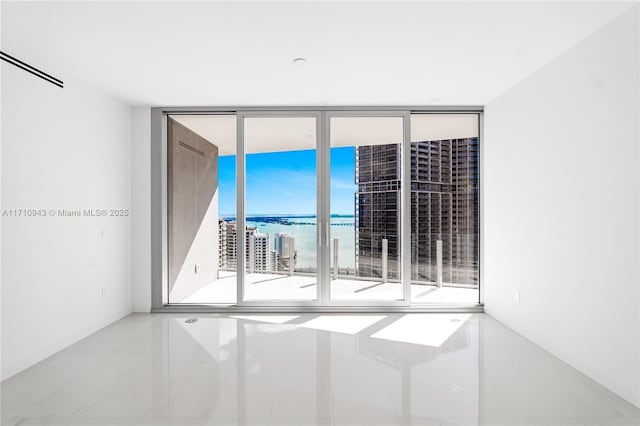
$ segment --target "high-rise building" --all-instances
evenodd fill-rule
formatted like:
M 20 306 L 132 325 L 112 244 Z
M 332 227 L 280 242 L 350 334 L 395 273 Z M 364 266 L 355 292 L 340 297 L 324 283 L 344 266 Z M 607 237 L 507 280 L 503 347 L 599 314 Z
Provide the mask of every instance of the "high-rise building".
M 478 286 L 478 235 L 479 231 L 478 212 L 478 138 L 459 139 L 415 142 L 411 144 L 411 258 L 413 282 L 428 282 L 436 280 L 436 241 L 441 240 L 443 244 L 443 281 L 449 285 Z M 355 199 L 356 217 L 356 270 L 359 275 L 369 277 L 379 277 L 382 273 L 382 239 L 388 239 L 388 279 L 399 279 L 401 180 L 401 148 L 399 144 L 383 145 L 361 146 L 356 149 L 356 182 L 358 189 Z
M 267 272 L 272 270 L 272 259 L 269 234 L 261 234 L 257 228 L 253 226 L 246 226 L 245 230 L 246 234 L 245 247 L 245 267 L 248 272 Z M 237 227 L 236 222 L 227 222 L 220 219 L 219 224 L 220 229 L 224 228 L 225 246 L 224 261 L 227 269 L 235 270 L 237 263 Z M 221 230 L 220 235 L 224 234 Z
M 278 266 L 280 261 L 277 252 L 274 250 L 270 250 L 270 251 L 269 255 L 272 267 L 272 271 L 275 272 L 279 271 Z
M 225 259 L 227 269 L 232 270 L 236 270 L 237 260 L 237 236 L 236 223 L 232 221 L 229 222 L 222 220 L 219 223 L 220 227 L 226 229 L 225 233 L 226 243 L 226 261 Z
M 219 234 L 219 245 L 218 243 L 219 251 L 219 269 L 228 269 L 228 257 L 227 252 L 228 248 L 227 235 L 227 222 L 221 218 L 218 222 Z
M 400 249 L 399 244 L 400 228 L 401 224 L 399 214 L 399 210 L 401 202 L 400 185 L 400 168 L 401 148 L 399 144 L 385 144 L 387 145 L 358 146 L 355 151 L 355 182 L 358 187 L 355 197 L 355 210 L 356 232 L 355 247 L 356 257 L 355 262 L 357 275 L 368 277 L 382 277 L 382 240 L 386 239 L 388 243 L 388 278 L 392 280 L 399 278 L 399 257 Z
M 289 270 L 292 262 L 295 269 L 295 240 L 293 236 L 283 233 L 276 233 L 274 237 L 274 247 L 276 263 L 273 264 L 274 268 L 280 271 Z
M 249 254 L 248 268 L 249 272 L 267 272 L 272 271 L 270 249 L 270 234 L 261 234 L 257 228 L 247 227 L 247 239 L 246 241 Z

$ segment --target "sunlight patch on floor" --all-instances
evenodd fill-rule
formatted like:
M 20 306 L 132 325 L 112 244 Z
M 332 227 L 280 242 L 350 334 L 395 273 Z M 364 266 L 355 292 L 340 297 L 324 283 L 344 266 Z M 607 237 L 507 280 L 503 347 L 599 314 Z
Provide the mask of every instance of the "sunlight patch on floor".
M 389 325 L 375 333 L 371 337 L 376 338 L 435 347 L 439 347 L 443 344 L 470 318 L 470 314 L 431 314 L 416 314 L 406 315 Z
M 312 319 L 304 323 L 300 324 L 300 327 L 350 334 L 356 334 L 386 317 L 383 315 L 323 315 Z

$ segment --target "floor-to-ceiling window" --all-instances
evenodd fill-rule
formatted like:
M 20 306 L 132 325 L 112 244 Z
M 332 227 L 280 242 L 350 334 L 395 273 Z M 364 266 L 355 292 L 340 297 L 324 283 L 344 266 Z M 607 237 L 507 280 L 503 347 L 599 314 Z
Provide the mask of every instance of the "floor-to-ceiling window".
M 256 115 L 243 118 L 245 159 L 244 187 L 245 223 L 245 272 L 242 284 L 244 301 L 308 301 L 317 299 L 317 177 L 316 129 L 318 124 L 316 116 L 279 116 L 273 117 Z
M 290 111 L 257 109 L 228 113 L 166 113 L 166 240 L 167 268 L 165 304 L 276 306 L 396 306 L 457 304 L 472 305 L 479 303 L 479 180 L 480 112 L 386 111 L 308 110 Z
M 479 114 L 422 114 L 411 114 L 411 262 L 412 303 L 476 303 L 479 298 Z
M 232 114 L 202 115 L 188 115 L 174 114 L 167 117 L 167 206 L 168 302 L 174 304 L 233 304 L 237 303 L 236 276 L 236 116 Z
M 384 301 L 402 301 L 403 297 L 401 253 L 402 231 L 402 146 L 404 131 L 404 117 L 398 116 L 337 115 L 329 117 L 330 169 L 331 255 L 331 300 L 347 302 Z

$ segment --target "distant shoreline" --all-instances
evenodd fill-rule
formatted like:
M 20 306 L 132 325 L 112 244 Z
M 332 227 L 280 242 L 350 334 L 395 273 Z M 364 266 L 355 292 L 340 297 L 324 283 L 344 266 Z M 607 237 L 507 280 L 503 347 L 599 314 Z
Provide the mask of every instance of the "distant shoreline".
M 245 218 L 246 222 L 264 223 L 268 223 L 284 225 L 316 225 L 316 222 L 302 222 L 298 220 L 290 220 L 293 219 L 316 219 L 316 215 L 249 215 Z M 331 218 L 355 218 L 354 215 L 331 214 Z M 221 215 L 222 219 L 226 221 L 236 221 L 236 215 Z
M 269 246 L 273 248 L 275 234 L 285 234 L 295 237 L 295 250 L 297 254 L 296 268 L 315 268 L 317 263 L 317 220 L 315 215 L 249 215 L 245 222 L 248 227 L 256 227 L 261 234 L 270 236 Z M 331 237 L 339 241 L 339 268 L 355 269 L 355 247 L 356 221 L 354 215 L 333 215 L 330 222 Z M 226 215 L 225 220 L 236 220 L 235 215 Z

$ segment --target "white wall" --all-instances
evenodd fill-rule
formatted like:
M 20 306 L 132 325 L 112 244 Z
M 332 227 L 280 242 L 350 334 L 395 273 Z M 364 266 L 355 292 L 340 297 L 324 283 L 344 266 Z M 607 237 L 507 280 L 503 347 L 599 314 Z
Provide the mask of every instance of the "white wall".
M 132 224 L 132 303 L 134 312 L 150 312 L 151 306 L 151 245 L 150 237 L 151 233 L 150 188 L 150 121 L 151 113 L 149 107 L 135 107 L 132 113 L 132 188 L 131 196 Z
M 487 105 L 485 111 L 484 174 L 484 274 L 486 312 L 634 404 L 640 406 L 640 288 L 639 243 L 640 228 L 639 129 L 639 62 L 638 10 L 632 10 L 604 27 Z M 519 304 L 513 297 L 517 290 L 522 295 Z
M 1 328 L 2 380 L 131 312 L 131 217 L 2 217 Z M 2 210 L 15 209 L 131 209 L 131 108 L 112 98 L 64 75 L 65 89 L 58 88 L 2 62 L 2 151 L 1 156 Z

